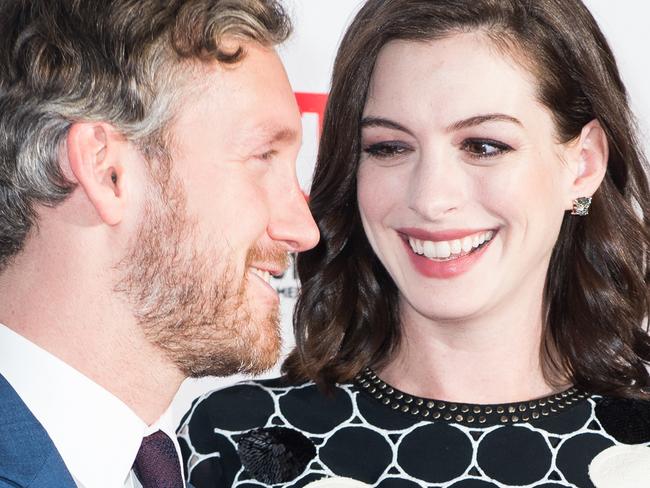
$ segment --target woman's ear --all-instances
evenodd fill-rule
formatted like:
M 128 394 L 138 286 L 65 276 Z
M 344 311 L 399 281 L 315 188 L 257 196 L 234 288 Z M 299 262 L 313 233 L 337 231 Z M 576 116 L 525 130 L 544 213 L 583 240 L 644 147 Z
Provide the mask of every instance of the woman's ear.
M 607 171 L 609 152 L 608 141 L 605 133 L 599 121 L 595 119 L 584 126 L 577 140 L 572 143 L 569 150 L 570 166 L 572 174 L 572 180 L 569 186 L 567 198 L 567 210 L 573 209 L 573 200 L 582 197 L 591 197 L 599 187 Z
M 66 139 L 67 158 L 72 172 L 75 178 L 102 220 L 109 225 L 116 225 L 121 221 L 123 214 L 122 181 L 123 169 L 120 159 L 120 148 L 124 141 L 123 137 L 109 125 L 104 123 L 84 122 L 72 124 Z

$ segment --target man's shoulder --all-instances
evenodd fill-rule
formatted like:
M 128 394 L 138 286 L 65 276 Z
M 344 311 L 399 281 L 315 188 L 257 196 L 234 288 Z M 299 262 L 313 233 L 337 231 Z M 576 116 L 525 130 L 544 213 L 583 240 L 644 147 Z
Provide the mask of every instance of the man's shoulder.
M 36 488 L 75 487 L 74 483 L 48 434 L 6 379 L 0 374 L 0 488 L 5 483 L 10 483 L 5 486 L 28 486 Z

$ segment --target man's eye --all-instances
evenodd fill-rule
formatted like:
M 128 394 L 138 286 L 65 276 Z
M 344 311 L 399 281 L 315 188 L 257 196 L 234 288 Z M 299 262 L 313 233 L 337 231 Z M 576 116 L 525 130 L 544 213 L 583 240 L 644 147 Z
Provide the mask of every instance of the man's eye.
M 468 139 L 468 140 L 463 141 L 461 148 L 473 157 L 480 158 L 488 158 L 497 156 L 512 150 L 512 147 L 506 144 L 497 141 L 491 140 Z
M 276 157 L 277 151 L 275 150 L 270 150 L 258 155 L 257 158 L 263 161 L 267 161 L 271 160 L 275 155 Z
M 365 146 L 363 150 L 368 156 L 380 159 L 385 159 L 402 156 L 408 153 L 412 150 L 409 146 L 403 143 L 395 142 L 383 142 Z

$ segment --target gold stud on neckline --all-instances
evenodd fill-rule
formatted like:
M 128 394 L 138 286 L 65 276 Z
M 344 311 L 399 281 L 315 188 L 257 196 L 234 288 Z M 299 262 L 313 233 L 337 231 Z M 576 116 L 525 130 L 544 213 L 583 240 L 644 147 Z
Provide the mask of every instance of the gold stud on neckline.
M 498 405 L 490 406 L 448 403 L 421 398 L 406 394 L 395 389 L 381 380 L 371 369 L 367 368 L 365 371 L 355 376 L 354 381 L 358 386 L 365 390 L 375 399 L 393 410 L 424 418 L 430 418 L 436 420 L 442 419 L 448 422 L 471 424 L 475 422 L 482 424 L 491 423 L 512 424 L 537 420 L 555 414 L 560 413 L 583 399 L 590 396 L 575 387 L 548 397 L 519 404 Z

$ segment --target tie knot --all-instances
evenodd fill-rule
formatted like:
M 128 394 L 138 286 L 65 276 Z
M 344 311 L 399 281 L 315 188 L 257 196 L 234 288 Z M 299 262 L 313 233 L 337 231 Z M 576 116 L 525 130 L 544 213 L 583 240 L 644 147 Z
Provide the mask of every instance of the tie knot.
M 183 488 L 183 484 L 178 455 L 174 445 L 169 436 L 159 429 L 158 431 L 144 438 L 143 439 L 134 464 L 134 470 L 144 488 Z

